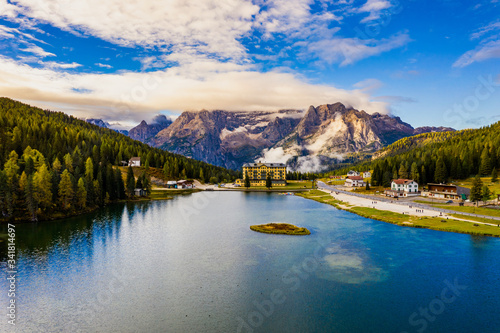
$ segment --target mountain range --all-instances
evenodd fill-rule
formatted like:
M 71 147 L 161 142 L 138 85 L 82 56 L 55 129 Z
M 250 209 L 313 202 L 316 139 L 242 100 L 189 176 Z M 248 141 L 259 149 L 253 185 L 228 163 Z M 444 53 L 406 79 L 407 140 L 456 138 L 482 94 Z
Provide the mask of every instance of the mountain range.
M 261 111 L 231 111 L 217 110 L 185 111 L 173 121 L 163 115 L 157 115 L 149 125 L 145 120 L 129 131 L 128 135 L 132 138 L 156 147 L 191 158 L 238 171 L 243 163 L 259 160 L 278 162 L 287 162 L 291 170 L 308 171 L 320 171 L 333 164 L 343 160 L 350 154 L 365 154 L 369 156 L 402 138 L 424 133 L 454 131 L 448 127 L 424 127 L 414 128 L 397 117 L 378 113 L 369 114 L 339 103 L 316 106 L 311 106 L 305 111 L 299 110 Z

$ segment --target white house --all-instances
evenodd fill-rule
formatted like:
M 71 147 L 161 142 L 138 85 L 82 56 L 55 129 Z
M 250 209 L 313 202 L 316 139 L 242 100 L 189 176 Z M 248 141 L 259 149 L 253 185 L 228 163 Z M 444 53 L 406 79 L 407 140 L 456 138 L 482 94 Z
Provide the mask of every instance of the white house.
M 405 179 L 394 179 L 391 184 L 391 190 L 385 190 L 386 196 L 397 197 L 417 196 L 421 194 L 420 193 L 418 187 L 418 183 L 413 180 Z
M 134 167 L 140 167 L 141 162 L 141 158 L 139 157 L 132 157 L 129 161 L 128 165 Z
M 347 174 L 348 178 L 350 176 L 360 176 L 360 173 L 356 171 L 350 170 Z
M 177 188 L 177 181 L 167 181 L 167 188 Z
M 192 189 L 193 187 L 193 182 L 188 180 L 179 180 L 177 183 L 177 188 L 186 189 Z
M 371 172 L 369 171 L 364 171 L 362 176 L 364 177 L 362 178 L 371 178 Z
M 349 187 L 361 187 L 366 186 L 366 184 L 361 176 L 348 176 L 344 184 L 344 186 Z

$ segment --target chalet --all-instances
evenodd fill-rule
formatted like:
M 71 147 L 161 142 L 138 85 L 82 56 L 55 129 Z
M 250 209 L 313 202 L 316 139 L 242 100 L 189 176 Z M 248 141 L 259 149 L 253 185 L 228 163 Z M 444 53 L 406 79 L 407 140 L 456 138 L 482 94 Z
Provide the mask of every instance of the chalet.
M 427 183 L 427 190 L 422 191 L 422 196 L 441 199 L 462 200 L 467 200 L 470 195 L 470 189 L 454 185 Z
M 363 178 L 371 178 L 371 173 L 370 171 L 366 171 L 362 173 Z
M 347 174 L 348 178 L 350 176 L 360 176 L 360 173 L 356 171 L 350 170 Z
M 341 175 L 330 175 L 329 178 L 331 179 L 335 179 L 340 180 L 345 179 L 345 176 Z
M 177 181 L 177 188 L 180 189 L 192 189 L 194 186 L 193 181 L 187 180 L 181 180 Z
M 175 181 L 167 181 L 167 188 L 177 188 L 177 182 Z
M 130 158 L 130 159 L 128 163 L 128 166 L 136 167 L 140 167 L 141 162 L 141 158 L 139 157 L 134 157 Z
M 421 194 L 418 189 L 418 183 L 413 180 L 407 179 L 394 179 L 391 183 L 391 188 L 384 191 L 385 195 L 396 198 L 399 197 L 417 196 Z
M 344 186 L 349 187 L 361 187 L 366 186 L 366 184 L 361 176 L 348 176 L 344 184 Z

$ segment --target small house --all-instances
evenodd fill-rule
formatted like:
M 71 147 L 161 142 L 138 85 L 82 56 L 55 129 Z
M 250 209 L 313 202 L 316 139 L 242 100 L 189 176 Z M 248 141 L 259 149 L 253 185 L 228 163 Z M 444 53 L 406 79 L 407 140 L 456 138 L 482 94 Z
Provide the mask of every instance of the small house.
M 177 182 L 175 181 L 167 181 L 167 188 L 177 188 Z
M 141 158 L 139 157 L 132 157 L 129 161 L 128 165 L 134 167 L 140 167 L 141 163 Z
M 366 184 L 361 176 L 348 176 L 344 184 L 344 186 L 349 187 L 362 187 L 366 186 Z
M 179 180 L 177 183 L 177 188 L 180 189 L 192 189 L 194 186 L 193 181 L 187 180 Z
M 422 196 L 441 199 L 463 200 L 467 200 L 470 195 L 470 189 L 454 185 L 429 183 L 427 186 L 427 190 L 422 192 Z
M 360 176 L 360 173 L 356 171 L 350 170 L 347 174 L 348 178 L 350 176 Z
M 363 178 L 371 178 L 371 173 L 370 171 L 366 171 L 361 174 L 363 174 Z
M 394 179 L 391 183 L 391 188 L 384 191 L 386 196 L 395 197 L 401 197 L 416 196 L 420 195 L 418 187 L 418 183 L 413 180 L 407 179 Z

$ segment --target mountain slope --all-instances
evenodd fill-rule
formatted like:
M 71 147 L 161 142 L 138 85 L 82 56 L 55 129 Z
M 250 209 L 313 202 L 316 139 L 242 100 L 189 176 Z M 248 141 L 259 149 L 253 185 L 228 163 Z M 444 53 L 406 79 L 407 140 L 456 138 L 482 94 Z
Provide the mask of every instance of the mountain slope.
M 300 120 L 301 112 L 294 110 L 284 110 L 277 112 L 232 112 L 219 110 L 212 111 L 203 110 L 198 112 L 184 112 L 167 128 L 161 131 L 153 138 L 147 141 L 153 146 L 196 159 L 233 169 L 240 169 L 242 164 L 258 157 L 262 150 L 271 146 L 280 140 L 296 126 Z
M 172 120 L 168 118 L 164 115 L 157 115 L 150 124 L 143 120 L 139 125 L 129 130 L 128 136 L 135 140 L 139 141 L 144 142 L 172 124 Z
M 415 129 L 397 117 L 376 113 L 372 115 L 365 112 L 346 107 L 340 103 L 317 106 L 310 106 L 306 113 L 295 110 L 284 110 L 277 112 L 244 112 L 216 111 L 184 112 L 167 128 L 161 131 L 154 137 L 146 141 L 153 146 L 218 165 L 233 169 L 239 169 L 242 164 L 260 158 L 270 161 L 287 162 L 292 170 L 309 171 L 317 171 L 345 159 L 348 154 L 372 154 L 382 148 L 398 140 L 418 133 L 454 130 L 450 128 L 423 127 Z

